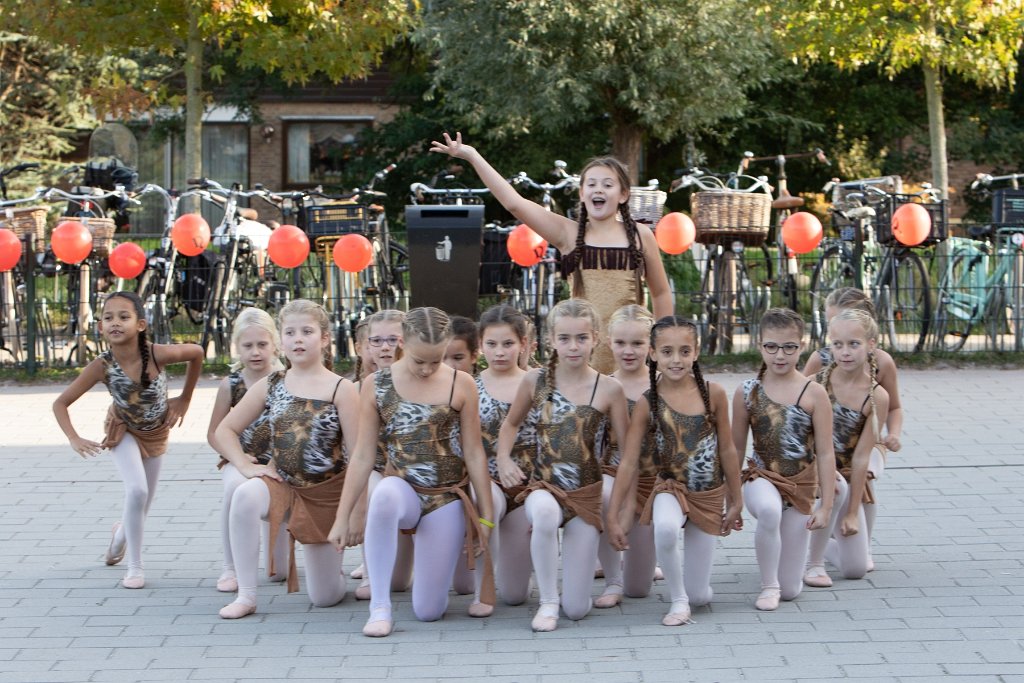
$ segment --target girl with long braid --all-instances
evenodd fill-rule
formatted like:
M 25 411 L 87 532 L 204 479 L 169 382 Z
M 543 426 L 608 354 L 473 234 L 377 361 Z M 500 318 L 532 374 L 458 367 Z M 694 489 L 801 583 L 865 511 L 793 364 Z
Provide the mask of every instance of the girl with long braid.
M 755 601 L 757 610 L 771 611 L 778 608 L 780 600 L 794 600 L 801 592 L 811 530 L 826 528 L 832 512 L 836 479 L 831 404 L 824 388 L 797 371 L 805 327 L 803 318 L 789 309 L 773 308 L 765 312 L 760 321 L 762 366 L 756 378 L 746 380 L 735 392 L 733 403 L 733 440 L 739 456 L 746 453 L 748 430 L 753 438 L 753 449 L 742 475 L 744 504 L 757 522 L 755 534 L 755 552 L 761 575 L 761 591 Z M 814 500 L 820 490 L 820 503 L 815 507 Z
M 471 146 L 463 144 L 460 132 L 454 139 L 444 132 L 443 142 L 434 141 L 430 150 L 468 161 L 497 200 L 520 221 L 528 225 L 561 253 L 563 275 L 569 280 L 572 298 L 586 298 L 596 307 L 602 327 L 606 326 L 613 312 L 626 304 L 645 304 L 644 283 L 648 288 L 655 317 L 670 315 L 673 310 L 672 295 L 653 233 L 648 227 L 636 223 L 629 211 L 630 184 L 626 167 L 615 158 L 605 157 L 591 160 L 581 172 L 577 221 L 558 215 L 523 197 Z M 607 342 L 599 343 L 593 362 L 598 372 L 609 373 L 615 368 Z
M 877 343 L 878 327 L 873 317 L 861 310 L 847 309 L 832 317 L 828 328 L 832 362 L 814 377 L 827 391 L 833 408 L 833 437 L 837 469 L 842 476 L 837 479 L 837 491 L 829 526 L 812 532 L 804 584 L 815 587 L 830 587 L 832 582 L 824 567 L 827 548 L 833 545 L 831 559 L 845 579 L 861 579 L 868 570 L 870 539 L 864 513 L 865 504 L 874 504 L 874 498 L 870 482 L 873 476 L 869 468 L 874 450 L 884 450 L 881 440 L 881 416 L 888 413 L 889 394 L 877 384 L 877 368 L 869 361 Z
M 156 345 L 148 341 L 145 313 L 141 299 L 134 292 L 114 292 L 104 302 L 99 325 L 109 349 L 89 364 L 52 405 L 58 423 L 75 451 L 84 458 L 97 455 L 102 449 L 110 449 L 112 459 L 124 483 L 125 497 L 122 521 L 115 523 L 105 559 L 107 565 L 116 565 L 127 555 L 129 568 L 121 583 L 125 588 L 140 589 L 145 585 L 141 555 L 144 521 L 155 495 L 162 455 L 167 451 L 169 429 L 182 423 L 202 367 L 204 351 L 196 344 Z M 72 425 L 68 409 L 87 391 L 100 382 L 106 385 L 113 400 L 104 425 L 105 437 L 101 443 L 82 438 Z M 188 363 L 184 388 L 179 396 L 168 399 L 165 366 L 177 363 Z
M 540 595 L 540 606 L 532 622 L 533 631 L 546 632 L 556 630 L 560 607 L 570 619 L 580 620 L 590 611 L 592 581 L 602 523 L 602 475 L 600 451 L 608 421 L 618 439 L 623 439 L 629 423 L 625 395 L 619 382 L 596 371 L 588 362 L 601 326 L 595 308 L 583 299 L 567 299 L 553 306 L 547 320 L 551 356 L 547 367 L 530 371 L 523 378 L 499 432 L 496 461 L 501 484 L 506 490 L 525 485 L 514 500 L 523 503 L 528 528 L 520 531 L 530 534 L 530 554 Z M 535 429 L 536 443 L 529 466 L 531 477 L 511 457 L 520 429 L 524 423 Z M 558 529 L 564 527 L 562 539 L 562 595 L 558 591 Z M 503 527 L 503 540 L 513 535 Z M 504 566 L 499 567 L 499 574 L 509 570 Z
M 697 359 L 700 346 L 697 328 L 692 322 L 674 315 L 659 319 L 650 330 L 649 386 L 634 408 L 607 515 L 611 543 L 622 550 L 629 549 L 635 530 L 628 535 L 622 515 L 635 497 L 640 511 L 640 529 L 652 524 L 656 554 L 670 589 L 671 607 L 661 622 L 668 627 L 690 623 L 691 607 L 709 604 L 712 598 L 711 571 L 716 538 L 742 528 L 742 500 L 738 462 L 732 440 L 729 419 L 729 400 L 723 386 L 705 381 Z M 658 478 L 646 494 L 637 485 L 644 457 L 642 448 L 651 430 L 655 436 L 653 459 Z M 679 528 L 684 530 L 685 559 L 679 560 Z

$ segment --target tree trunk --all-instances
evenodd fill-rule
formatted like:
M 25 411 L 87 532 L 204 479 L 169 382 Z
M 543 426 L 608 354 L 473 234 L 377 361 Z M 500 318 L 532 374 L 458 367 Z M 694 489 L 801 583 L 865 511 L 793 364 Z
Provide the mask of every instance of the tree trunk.
M 639 183 L 642 148 L 643 142 L 643 133 L 640 127 L 632 123 L 617 121 L 613 124 L 612 135 L 612 154 L 628 167 L 630 183 L 635 186 Z
M 189 24 L 186 45 L 185 65 L 186 93 L 185 137 L 185 179 L 202 177 L 202 118 L 203 112 L 202 83 L 203 42 L 198 23 L 198 8 L 190 3 Z M 183 213 L 198 211 L 198 197 L 189 197 L 182 209 Z
M 937 68 L 925 65 L 923 67 L 929 125 L 929 135 L 931 155 L 932 185 L 940 191 L 943 199 L 948 198 L 948 174 L 943 102 L 941 76 Z

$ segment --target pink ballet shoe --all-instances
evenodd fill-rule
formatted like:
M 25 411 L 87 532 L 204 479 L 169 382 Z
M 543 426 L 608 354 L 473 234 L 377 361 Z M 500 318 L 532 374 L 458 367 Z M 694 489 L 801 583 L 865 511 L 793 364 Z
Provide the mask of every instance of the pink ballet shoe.
M 382 610 L 373 610 L 370 617 L 362 630 L 364 636 L 376 638 L 386 637 L 392 633 L 394 626 L 393 620 L 390 616 L 390 610 L 386 609 Z
M 105 554 L 105 565 L 112 566 L 118 564 L 123 560 L 126 548 L 126 543 L 124 540 L 118 545 L 116 541 L 117 533 L 121 527 L 121 522 L 114 522 L 112 529 L 112 537 Z
M 353 579 L 360 579 L 364 578 L 365 574 L 365 564 L 361 564 L 351 572 L 349 576 Z
M 225 571 L 217 580 L 216 587 L 219 592 L 237 592 L 238 588 L 237 578 L 234 572 Z
M 491 616 L 494 610 L 494 606 L 485 604 L 481 602 L 475 601 L 468 608 L 468 615 L 475 618 L 486 618 Z
M 822 565 L 808 567 L 803 578 L 803 582 L 808 586 L 822 588 L 832 587 L 833 582 Z
M 125 576 L 121 582 L 123 587 L 127 589 L 142 589 L 145 585 L 145 581 L 144 576 L 140 574 L 141 575 Z
M 544 609 L 542 606 L 532 620 L 531 627 L 534 632 L 551 632 L 557 629 L 558 618 L 557 614 L 553 616 L 544 614 Z
M 662 624 L 666 626 L 679 626 L 694 623 L 691 619 L 691 612 L 688 605 L 679 605 L 673 604 L 672 609 L 662 620 Z
M 664 580 L 664 575 L 662 570 L 660 566 L 656 566 L 654 573 L 654 580 L 656 581 L 660 580 Z
M 364 580 L 354 591 L 354 595 L 357 600 L 371 600 L 371 587 L 368 580 Z
M 601 579 L 605 577 L 605 575 L 604 571 L 602 567 L 597 567 L 595 570 L 594 574 L 594 578 L 597 579 Z
M 867 560 L 867 567 L 866 572 L 873 572 L 875 569 L 875 564 L 872 557 L 869 553 Z
M 781 590 L 778 588 L 764 588 L 761 592 L 755 602 L 756 609 L 763 611 L 773 611 L 778 608 L 781 596 Z
M 219 616 L 224 619 L 239 619 L 255 613 L 257 608 L 256 604 L 252 603 L 242 602 L 237 600 L 222 608 L 219 612 Z
M 612 608 L 621 604 L 623 597 L 622 593 L 618 591 L 613 591 L 606 588 L 604 593 L 593 601 L 594 607 L 602 609 Z

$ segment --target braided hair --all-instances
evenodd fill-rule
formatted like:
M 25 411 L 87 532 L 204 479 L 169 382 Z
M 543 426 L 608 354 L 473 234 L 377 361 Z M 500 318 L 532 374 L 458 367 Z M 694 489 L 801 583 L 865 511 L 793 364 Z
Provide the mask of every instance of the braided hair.
M 862 308 L 847 308 L 840 311 L 830 322 L 830 327 L 834 322 L 850 321 L 858 323 L 864 332 L 866 340 L 877 341 L 879 333 L 879 327 L 873 316 Z M 869 377 L 870 375 L 869 398 L 872 411 L 872 420 L 875 442 L 879 441 L 881 437 L 881 426 L 876 405 L 874 390 L 878 386 L 877 377 L 878 370 L 876 355 L 872 350 L 868 355 Z M 837 362 L 833 353 L 833 360 L 824 373 L 823 383 L 831 395 L 831 374 L 837 366 Z
M 451 320 L 445 312 L 435 307 L 420 307 L 412 309 L 406 314 L 402 323 L 403 336 L 408 340 L 415 339 L 429 345 L 436 345 L 450 341 L 453 335 Z
M 776 330 L 785 330 L 789 329 L 798 331 L 801 340 L 805 334 L 806 326 L 804 319 L 793 310 L 785 308 L 769 308 L 762 316 L 759 323 L 761 330 L 771 329 Z M 763 380 L 767 371 L 767 365 L 763 360 L 757 376 L 758 381 Z
M 333 371 L 333 357 L 330 330 L 330 319 L 322 305 L 307 299 L 296 299 L 287 303 L 278 313 L 278 324 L 283 330 L 285 318 L 292 315 L 305 315 L 314 319 L 321 332 L 322 338 L 326 339 L 322 351 L 322 364 L 329 370 Z M 286 357 L 285 362 L 286 367 L 291 368 L 290 362 Z
M 141 367 L 141 384 L 144 388 L 148 387 L 150 383 L 150 379 L 148 375 L 148 365 L 151 355 L 151 351 L 146 328 L 144 328 L 137 334 L 137 342 L 142 364 Z M 127 300 L 132 303 L 137 319 L 145 321 L 146 319 L 144 306 L 141 299 L 137 293 L 129 291 L 116 291 L 107 297 L 108 303 L 111 299 L 118 298 L 122 298 Z
M 686 328 L 692 330 L 695 350 L 700 348 L 700 338 L 698 326 L 691 320 L 678 316 L 673 315 L 663 317 L 656 321 L 651 329 L 650 344 L 652 351 L 656 348 L 657 338 L 661 331 L 670 328 Z M 661 408 L 657 385 L 657 363 L 652 357 L 648 356 L 648 362 L 650 384 L 649 393 L 651 408 L 650 415 L 653 429 L 660 439 L 661 435 L 661 422 L 659 418 Z M 704 380 L 698 359 L 694 358 L 692 370 L 707 416 L 711 418 L 713 413 L 708 383 Z
M 369 325 L 368 320 L 364 318 L 357 323 L 353 333 L 354 343 L 357 349 L 361 348 L 363 344 L 368 343 Z M 357 351 L 354 366 L 354 374 L 353 381 L 360 382 L 362 378 L 363 367 L 362 354 Z
M 561 301 L 553 307 L 548 314 L 546 323 L 549 334 L 553 336 L 557 321 L 562 318 L 589 319 L 593 331 L 596 336 L 600 331 L 600 319 L 594 306 L 586 300 L 577 298 L 572 298 Z M 542 402 L 546 407 L 549 403 L 555 388 L 555 372 L 558 361 L 556 349 L 552 349 L 547 368 Z
M 855 309 L 863 311 L 870 315 L 873 319 L 877 319 L 876 310 L 874 304 L 870 298 L 863 290 L 852 287 L 841 287 L 830 292 L 825 301 L 826 308 L 843 309 Z
M 643 250 L 636 222 L 631 215 L 628 200 L 630 181 L 627 167 L 615 157 L 598 157 L 587 162 L 580 175 L 582 185 L 589 170 L 596 167 L 608 168 L 614 173 L 620 185 L 627 192 L 627 201 L 618 205 L 618 212 L 626 231 L 629 253 L 629 263 L 634 276 L 637 300 L 640 301 L 642 297 L 642 280 L 645 264 Z M 585 245 L 585 235 L 588 222 L 588 213 L 585 204 L 581 201 L 578 206 L 578 226 L 575 247 L 577 259 L 582 258 L 582 252 Z M 580 268 L 578 263 L 573 273 L 573 294 L 578 297 L 586 297 Z

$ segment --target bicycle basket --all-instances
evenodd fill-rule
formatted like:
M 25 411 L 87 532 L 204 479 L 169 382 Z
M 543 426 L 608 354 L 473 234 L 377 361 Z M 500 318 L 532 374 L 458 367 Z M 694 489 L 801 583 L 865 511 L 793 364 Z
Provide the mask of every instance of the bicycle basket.
M 365 233 L 367 229 L 367 217 L 365 207 L 355 203 L 336 203 L 305 207 L 306 225 L 306 233 L 311 237 L 341 235 L 351 233 Z
M 32 244 L 32 248 L 35 253 L 42 253 L 45 249 L 46 224 L 47 208 L 42 206 L 30 206 L 32 207 L 8 208 L 0 211 L 0 228 L 11 229 L 22 240 L 27 234 Z
M 93 237 L 93 249 L 98 257 L 104 258 L 108 256 L 113 247 L 113 239 L 116 229 L 116 225 L 114 220 L 110 218 L 100 217 L 83 217 L 74 219 L 82 222 L 89 230 Z
M 771 196 L 763 192 L 747 192 L 726 190 L 695 192 L 691 198 L 691 211 L 696 229 L 696 241 L 700 243 L 716 243 L 738 241 L 748 245 L 760 245 L 766 240 L 770 226 Z
M 667 194 L 663 191 L 644 187 L 634 187 L 630 189 L 629 207 L 631 216 L 639 223 L 644 223 L 653 228 L 662 217 Z
M 919 248 L 929 247 L 945 240 L 948 236 L 947 205 L 945 201 L 929 203 L 921 203 L 917 197 L 911 195 L 893 194 L 887 197 L 877 213 L 876 239 L 879 243 L 886 246 L 901 246 L 893 235 L 891 225 L 893 213 L 902 205 L 913 202 L 918 203 L 927 210 L 931 218 L 931 231 L 923 242 L 915 246 Z

